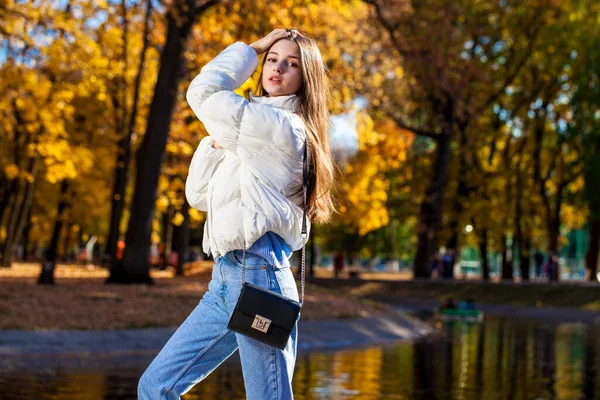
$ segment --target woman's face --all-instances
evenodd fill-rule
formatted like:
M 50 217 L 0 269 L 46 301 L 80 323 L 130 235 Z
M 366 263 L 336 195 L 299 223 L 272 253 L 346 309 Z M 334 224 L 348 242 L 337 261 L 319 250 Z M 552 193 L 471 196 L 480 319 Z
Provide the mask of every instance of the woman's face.
M 262 86 L 269 96 L 280 96 L 294 94 L 298 92 L 302 84 L 302 69 L 300 58 L 300 50 L 298 44 L 290 40 L 283 39 L 276 42 L 267 53 L 262 73 Z

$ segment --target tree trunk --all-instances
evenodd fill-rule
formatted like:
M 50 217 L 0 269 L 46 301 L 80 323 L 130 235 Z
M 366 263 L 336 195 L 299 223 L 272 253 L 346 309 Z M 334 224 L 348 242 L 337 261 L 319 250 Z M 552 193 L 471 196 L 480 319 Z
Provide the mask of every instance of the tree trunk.
M 60 239 L 60 234 L 62 229 L 64 218 L 64 214 L 69 204 L 67 197 L 67 193 L 69 185 L 68 180 L 63 180 L 59 198 L 57 219 L 55 223 L 50 243 L 46 253 L 46 260 L 42 263 L 42 267 L 40 275 L 38 279 L 38 284 L 49 284 L 54 285 L 54 274 L 57 257 L 58 244 Z
M 74 262 L 76 259 L 76 251 L 72 252 L 75 246 L 75 242 L 76 238 L 74 237 L 73 228 L 75 225 L 75 223 L 71 217 L 65 225 L 65 236 L 62 247 L 64 256 L 63 259 L 67 262 Z M 76 198 L 76 196 L 73 192 L 72 198 Z
M 12 180 L 8 193 L 5 194 L 0 205 L 0 229 L 4 221 L 4 213 L 8 211 L 5 229 L 6 235 L 0 251 L 0 267 L 10 267 L 15 243 L 15 234 L 17 219 L 21 211 L 21 206 L 24 200 L 23 191 L 28 184 L 21 176 Z M 13 151 L 12 163 L 22 169 L 22 157 L 27 154 L 26 148 L 29 143 L 30 134 L 24 129 L 25 123 L 16 103 L 16 98 L 13 98 L 11 102 L 14 111 L 15 123 L 15 133 Z
M 451 152 L 450 146 L 451 138 L 450 133 L 446 133 L 440 135 L 437 141 L 437 155 L 433 179 L 427 191 L 425 198 L 421 204 L 418 227 L 418 245 L 414 263 L 414 278 L 429 278 L 431 273 L 430 268 L 430 260 L 433 253 L 439 230 L 441 221 L 441 214 Z
M 173 245 L 173 232 L 174 226 L 172 221 L 174 214 L 175 210 L 173 205 L 169 204 L 168 208 L 163 220 L 164 244 L 165 242 L 163 265 L 160 267 L 163 268 L 170 264 L 171 257 Z
M 16 178 L 19 180 L 15 186 L 15 191 L 14 200 L 11 202 L 6 223 L 6 236 L 3 244 L 1 261 L 0 266 L 7 268 L 11 266 L 14 251 L 15 235 L 17 224 L 21 211 L 22 205 L 24 201 L 24 192 L 28 184 L 20 178 Z
M 459 125 L 459 131 L 460 149 L 458 178 L 457 192 L 453 199 L 452 210 L 452 219 L 450 223 L 450 228 L 451 236 L 446 245 L 447 249 L 453 249 L 457 259 L 460 259 L 460 239 L 462 231 L 461 220 L 465 207 L 465 205 L 469 198 L 472 189 L 468 184 L 468 172 L 472 165 L 467 158 L 473 158 L 468 155 L 469 150 L 468 145 L 466 129 L 465 125 Z
M 10 184 L 10 186 L 7 192 L 3 193 L 3 195 L 0 201 L 0 227 L 1 227 L 4 220 L 4 216 L 5 212 L 8 208 L 8 206 L 12 197 L 13 197 L 12 194 L 16 193 L 18 179 L 13 179 Z
M 31 205 L 32 205 L 35 186 L 35 179 L 40 159 L 39 153 L 30 159 L 29 172 L 34 178 L 32 182 L 26 182 L 23 180 L 17 186 L 18 193 L 14 201 L 7 227 L 7 234 L 2 254 L 2 267 L 11 267 L 15 244 L 20 242 L 21 237 Z
M 559 248 L 558 241 L 560 233 L 559 226 L 559 221 L 552 218 L 552 219 L 546 222 L 549 227 L 549 249 L 552 253 L 557 254 Z
M 141 145 L 136 155 L 136 170 L 135 187 L 126 237 L 126 245 L 122 261 L 113 264 L 108 282 L 121 283 L 154 283 L 149 272 L 149 257 L 152 223 L 154 216 L 157 187 L 177 94 L 181 68 L 183 63 L 183 53 L 196 16 L 195 0 L 180 0 L 173 3 L 167 18 L 167 32 L 165 44 L 161 53 L 159 72 L 149 113 L 147 128 Z
M 5 209 L 7 203 L 6 199 L 9 197 L 12 192 L 9 190 L 9 186 L 15 181 L 9 181 L 7 177 L 0 171 L 0 222 L 1 224 L 4 209 Z
M 527 237 L 522 241 L 522 245 L 519 253 L 520 261 L 520 272 L 522 281 L 528 281 L 530 278 L 530 258 L 531 241 L 529 237 Z
M 553 216 L 549 219 L 548 223 L 550 227 L 549 237 L 550 239 L 550 248 L 551 254 L 558 255 L 559 249 L 560 221 L 560 216 L 562 207 L 562 203 L 564 194 L 563 191 L 566 186 L 566 182 L 561 180 L 557 189 L 556 199 L 555 203 L 555 207 L 552 211 Z M 560 266 L 557 261 L 557 269 L 556 274 L 551 274 L 551 280 L 558 281 L 560 280 Z
M 507 245 L 507 238 L 504 234 L 501 236 L 502 240 L 502 272 L 501 279 L 506 280 L 513 281 L 513 256 L 511 247 Z
M 41 158 L 40 154 L 36 154 L 36 155 L 32 161 L 32 165 L 31 172 L 33 177 L 34 177 L 33 181 L 28 184 L 25 201 L 23 205 L 22 214 L 17 226 L 17 229 L 15 233 L 15 244 L 20 242 L 26 225 L 28 225 L 31 214 L 31 210 L 34 198 L 36 179 L 37 172 Z
M 189 203 L 184 199 L 181 211 L 184 217 L 182 224 L 176 229 L 175 242 L 175 246 L 178 256 L 178 260 L 175 273 L 178 277 L 179 276 L 183 275 L 183 266 L 186 261 L 189 250 L 190 231 L 189 226 Z
M 523 156 L 520 155 L 518 166 L 516 173 L 516 188 L 515 211 L 515 228 L 514 247 L 519 255 L 519 267 L 521 280 L 525 281 L 529 280 L 529 274 L 530 244 L 529 240 L 524 237 L 524 231 L 522 227 L 524 216 L 522 204 L 522 199 L 524 191 L 522 177 L 522 168 Z M 513 252 L 513 260 L 514 256 L 515 252 Z
M 149 30 L 149 24 L 152 8 L 152 0 L 147 0 L 147 5 L 144 23 L 143 46 L 141 51 L 138 69 L 134 85 L 134 95 L 131 114 L 128 119 L 122 118 L 128 121 L 128 127 L 126 132 L 119 132 L 121 139 L 119 140 L 117 157 L 114 175 L 115 179 L 113 189 L 110 222 L 110 226 L 105 253 L 109 257 L 111 265 L 116 262 L 117 245 L 120 235 L 120 228 L 125 198 L 125 193 L 129 179 L 129 167 L 131 160 L 131 142 L 134 131 L 138 108 L 138 102 L 142 76 L 144 69 L 146 55 L 149 42 L 148 32 Z M 122 103 L 123 115 L 126 116 L 126 106 Z
M 23 249 L 23 260 L 21 261 L 27 261 L 29 260 L 30 252 L 30 234 L 32 225 L 30 220 L 28 220 L 23 233 L 22 243 Z
M 127 135 L 119 141 L 119 146 L 115 171 L 115 179 L 113 189 L 113 194 L 111 198 L 111 205 L 110 226 L 105 253 L 109 258 L 111 263 L 116 262 L 117 246 L 120 234 L 120 228 L 125 197 L 125 193 L 128 181 L 128 167 L 131 155 L 131 135 Z
M 597 281 L 597 273 L 598 259 L 600 243 L 600 217 L 598 216 L 594 217 L 592 212 L 592 217 L 590 221 L 590 235 L 589 239 L 588 252 L 586 256 L 586 265 L 589 270 L 589 280 L 595 282 Z
M 535 146 L 533 157 L 534 161 L 534 178 L 541 198 L 544 206 L 546 225 L 548 230 L 550 257 L 554 254 L 558 256 L 559 245 L 558 241 L 560 233 L 560 217 L 563 198 L 564 194 L 563 192 L 568 183 L 564 178 L 565 163 L 562 154 L 560 143 L 556 150 L 559 153 L 555 155 L 560 163 L 560 167 L 552 167 L 545 176 L 542 176 L 541 167 L 541 150 L 543 141 L 544 129 L 544 124 L 542 120 L 537 126 L 534 132 Z M 553 210 L 547 191 L 546 183 L 551 175 L 558 175 L 560 178 L 557 185 L 555 206 Z M 559 280 L 560 272 L 558 271 L 555 275 L 551 274 L 551 280 Z
M 28 258 L 28 254 L 29 254 L 28 250 L 30 239 L 30 234 L 32 225 L 31 220 L 32 205 L 28 210 L 27 214 L 25 218 L 25 225 L 22 232 L 20 244 L 22 247 L 23 251 L 22 255 L 22 259 L 17 261 L 26 261 Z
M 488 231 L 484 227 L 481 231 L 481 236 L 479 242 L 479 247 L 482 263 L 482 277 L 484 281 L 489 281 L 490 268 L 489 264 L 488 255 Z

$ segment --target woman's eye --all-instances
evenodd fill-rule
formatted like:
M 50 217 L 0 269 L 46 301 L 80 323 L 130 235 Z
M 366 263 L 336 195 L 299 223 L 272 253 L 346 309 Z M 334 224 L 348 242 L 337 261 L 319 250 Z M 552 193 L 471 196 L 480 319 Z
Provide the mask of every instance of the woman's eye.
M 295 68 L 298 67 L 298 64 L 294 63 L 288 63 L 289 66 L 290 64 L 290 66 Z M 276 62 L 277 60 L 273 58 L 268 58 L 267 61 L 270 62 Z

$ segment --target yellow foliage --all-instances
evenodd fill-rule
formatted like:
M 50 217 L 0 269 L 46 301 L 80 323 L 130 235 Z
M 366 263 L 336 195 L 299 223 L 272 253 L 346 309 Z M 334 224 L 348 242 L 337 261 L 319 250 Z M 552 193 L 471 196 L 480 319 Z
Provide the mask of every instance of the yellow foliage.
M 167 152 L 175 155 L 179 153 L 179 147 L 177 143 L 169 142 L 168 144 L 167 142 L 166 150 Z
M 191 225 L 196 225 L 201 222 L 205 220 L 205 213 L 193 208 L 189 208 L 189 214 Z
M 159 178 L 158 187 L 159 192 L 163 192 L 166 191 L 169 186 L 169 180 L 167 176 L 163 175 L 162 174 Z
M 589 215 L 589 209 L 586 207 L 578 207 L 574 205 L 568 204 L 564 204 L 562 207 L 562 211 L 561 220 L 564 225 L 570 229 L 582 229 L 585 225 L 588 219 Z
M 342 205 L 339 209 L 343 223 L 355 225 L 359 234 L 364 235 L 389 224 L 389 217 L 387 206 L 389 185 L 388 178 L 388 172 L 401 166 L 407 158 L 406 153 L 413 140 L 413 134 L 397 129 L 387 121 L 375 121 L 367 114 L 360 112 L 357 116 L 357 124 L 359 143 L 359 151 L 356 157 L 345 166 L 343 180 L 340 194 Z
M 339 197 L 340 221 L 362 235 L 390 224 L 388 203 L 397 204 L 397 197 L 418 199 L 422 192 L 404 184 L 418 174 L 407 162 L 415 137 L 386 117 L 384 110 L 429 118 L 434 116 L 429 103 L 436 100 L 436 91 L 443 90 L 463 101 L 489 95 L 486 91 L 502 80 L 488 66 L 496 63 L 477 63 L 493 85 L 487 86 L 472 71 L 461 68 L 468 60 L 449 60 L 455 64 L 445 65 L 447 54 L 460 54 L 454 49 L 439 51 L 438 31 L 412 28 L 399 33 L 411 34 L 397 37 L 406 52 L 400 55 L 372 19 L 372 7 L 359 0 L 294 1 L 241 0 L 220 3 L 206 12 L 194 26 L 185 55 L 185 76 L 180 85 L 167 148 L 167 155 L 158 184 L 157 212 L 166 212 L 170 204 L 180 211 L 184 198 L 184 185 L 191 156 L 206 131 L 191 111 L 183 95 L 195 73 L 227 45 L 237 40 L 252 43 L 274 28 L 297 26 L 316 39 L 325 60 L 331 68 L 333 111 L 337 113 L 353 111 L 356 116 L 359 152 L 343 168 Z M 0 166 L 8 179 L 23 178 L 37 181 L 35 214 L 54 206 L 56 199 L 43 196 L 56 192 L 54 184 L 66 179 L 73 180 L 77 199 L 73 203 L 72 218 L 83 230 L 95 228 L 100 235 L 106 233 L 110 204 L 112 177 L 119 135 L 116 122 L 120 116 L 124 94 L 127 114 L 131 111 L 134 96 L 133 89 L 142 42 L 143 7 L 128 7 L 128 54 L 122 55 L 123 35 L 119 4 L 105 0 L 77 2 L 77 18 L 59 9 L 54 2 L 19 2 L 5 0 L 0 7 L 1 32 L 11 50 L 0 67 L 0 125 L 0 149 L 10 148 L 26 135 L 20 164 L 4 153 L 0 154 Z M 134 128 L 136 149 L 145 130 L 158 72 L 160 53 L 165 41 L 166 19 L 158 11 L 154 16 Z M 505 124 L 496 133 L 488 110 L 483 110 L 481 120 L 468 121 L 471 127 L 476 123 L 483 139 L 472 144 L 484 171 L 497 176 L 505 166 L 503 158 L 511 132 Z M 539 78 L 548 82 L 556 78 L 551 71 L 553 58 L 558 59 L 562 42 L 556 38 L 551 59 L 546 52 L 535 50 L 527 65 L 544 65 L 547 70 Z M 397 2 L 390 2 L 389 18 L 414 17 L 415 26 L 430 21 L 418 13 L 434 11 L 433 5 L 401 12 Z M 501 205 L 509 173 L 484 183 L 493 195 L 489 202 L 492 206 Z M 563 209 L 561 220 L 566 226 L 581 226 L 585 221 L 585 211 L 568 203 Z M 458 2 L 455 16 L 464 25 L 451 42 L 462 43 L 471 28 L 463 10 L 464 3 Z M 51 229 L 48 218 L 38 218 L 32 228 L 35 240 L 47 238 Z M 258 70 L 235 91 L 244 96 L 254 89 L 260 77 Z M 83 23 L 101 10 L 105 10 L 107 18 L 97 30 Z M 544 141 L 541 161 L 544 176 L 554 154 Z M 563 151 L 565 163 L 575 163 L 579 157 L 578 151 L 565 145 Z M 40 169 L 35 177 L 25 170 L 31 158 L 40 156 Z M 556 194 L 559 174 L 550 175 L 546 190 L 551 197 Z M 588 11 L 581 8 L 564 14 L 575 20 L 587 21 Z M 189 209 L 190 223 L 195 227 L 206 218 L 204 213 Z M 434 158 L 427 154 L 418 160 L 419 168 L 430 170 Z M 584 181 L 578 177 L 567 188 L 570 193 L 581 192 Z M 502 11 L 493 5 L 489 21 L 499 24 L 507 23 L 495 13 Z M 364 95 L 368 103 L 368 112 L 357 107 L 352 100 Z M 511 36 L 511 25 L 497 31 L 510 40 L 521 40 L 519 36 Z M 25 63 L 10 58 L 22 51 L 32 50 Z M 152 241 L 160 241 L 160 224 L 153 222 Z M 568 104 L 554 110 L 570 121 Z M 512 86 L 527 88 L 528 81 L 519 75 Z M 489 144 L 493 134 L 500 136 L 493 154 Z M 178 210 L 171 221 L 178 226 L 183 220 L 183 215 Z M 468 86 L 473 96 L 465 96 L 461 89 Z M 36 35 L 24 38 L 22 33 L 36 30 Z M 420 54 L 438 55 L 427 59 L 428 66 Z M 531 200 L 542 207 L 536 193 Z M 509 108 L 511 99 L 499 99 Z M 476 16 L 480 7 L 476 4 L 472 10 Z M 485 215 L 487 209 L 480 207 L 477 212 Z M 398 24 L 401 30 L 411 25 Z M 131 182 L 126 197 L 131 197 Z M 457 172 L 450 170 L 451 180 Z
M 176 212 L 172 220 L 172 222 L 175 226 L 179 226 L 183 223 L 184 219 L 184 215 L 179 212 Z
M 15 178 L 19 175 L 19 167 L 15 164 L 9 164 L 4 167 L 4 172 L 9 180 L 13 180 Z
M 584 176 L 580 174 L 574 181 L 569 184 L 568 189 L 571 193 L 574 193 L 582 191 L 584 187 L 585 183 Z
M 158 197 L 156 201 L 156 208 L 158 212 L 164 213 L 166 212 L 170 203 L 168 197 L 163 195 L 163 196 Z

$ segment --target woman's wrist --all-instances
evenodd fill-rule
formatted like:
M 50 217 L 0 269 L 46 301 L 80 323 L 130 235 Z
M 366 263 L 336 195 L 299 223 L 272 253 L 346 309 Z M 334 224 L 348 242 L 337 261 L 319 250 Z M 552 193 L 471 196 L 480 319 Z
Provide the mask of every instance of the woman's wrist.
M 255 51 L 257 55 L 261 55 L 259 47 L 255 44 L 256 42 L 253 43 L 249 45 L 254 51 Z

